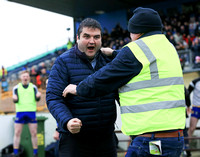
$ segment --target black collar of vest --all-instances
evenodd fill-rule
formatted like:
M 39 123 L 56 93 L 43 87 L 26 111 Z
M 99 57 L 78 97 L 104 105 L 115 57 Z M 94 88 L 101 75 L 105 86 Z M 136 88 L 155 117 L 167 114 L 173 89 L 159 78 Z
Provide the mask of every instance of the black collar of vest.
M 157 34 L 162 34 L 162 32 L 160 31 L 152 31 L 147 33 L 146 33 L 142 35 L 139 39 L 145 37 Z

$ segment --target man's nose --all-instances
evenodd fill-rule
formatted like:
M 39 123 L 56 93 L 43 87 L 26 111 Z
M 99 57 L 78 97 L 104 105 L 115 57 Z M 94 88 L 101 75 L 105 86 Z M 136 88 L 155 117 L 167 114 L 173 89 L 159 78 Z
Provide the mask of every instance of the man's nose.
M 95 43 L 95 40 L 92 36 L 89 41 L 89 43 Z

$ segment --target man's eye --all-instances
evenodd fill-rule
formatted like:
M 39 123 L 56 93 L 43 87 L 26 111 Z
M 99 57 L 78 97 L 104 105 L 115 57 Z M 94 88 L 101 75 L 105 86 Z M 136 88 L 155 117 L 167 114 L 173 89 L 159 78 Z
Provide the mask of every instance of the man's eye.
M 88 38 L 91 36 L 86 35 L 83 37 Z
M 100 36 L 96 36 L 93 38 L 98 39 L 100 38 Z

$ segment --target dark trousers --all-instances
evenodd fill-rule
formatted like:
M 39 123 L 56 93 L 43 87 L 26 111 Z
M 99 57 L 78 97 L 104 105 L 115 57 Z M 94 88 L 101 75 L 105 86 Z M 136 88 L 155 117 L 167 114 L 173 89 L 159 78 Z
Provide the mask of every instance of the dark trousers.
M 181 154 L 183 149 L 184 143 L 184 137 L 176 137 L 160 138 L 148 137 L 144 137 L 138 136 L 134 138 L 129 147 L 127 153 L 125 157 L 154 157 L 158 156 L 167 157 L 180 157 Z M 162 155 L 154 155 L 150 154 L 149 146 L 149 142 L 152 141 L 157 141 L 159 140 L 161 141 Z
M 69 135 L 65 134 L 61 134 L 60 138 L 59 149 L 59 157 L 117 157 L 116 142 L 115 138 L 114 133 L 112 135 L 108 136 L 102 136 L 104 135 L 89 137 L 84 137 Z

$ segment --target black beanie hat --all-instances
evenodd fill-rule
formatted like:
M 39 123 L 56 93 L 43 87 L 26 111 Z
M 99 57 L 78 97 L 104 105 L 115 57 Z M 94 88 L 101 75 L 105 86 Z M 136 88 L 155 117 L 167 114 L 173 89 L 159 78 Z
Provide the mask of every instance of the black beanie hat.
M 160 16 L 159 16 L 158 12 L 152 9 L 148 8 L 137 7 L 133 12 L 133 16 L 130 19 L 128 23 L 128 31 L 135 34 L 144 33 L 146 33 L 152 31 L 161 31 L 162 27 L 163 27 Z

